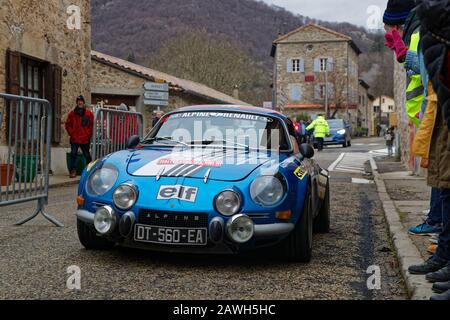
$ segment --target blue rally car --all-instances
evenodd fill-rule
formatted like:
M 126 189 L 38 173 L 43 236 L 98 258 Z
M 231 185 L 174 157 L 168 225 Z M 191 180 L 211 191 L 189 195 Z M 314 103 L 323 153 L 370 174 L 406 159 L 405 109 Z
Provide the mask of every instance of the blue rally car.
M 165 115 L 147 137 L 141 140 L 137 136 L 129 138 L 127 150 L 114 153 L 88 165 L 82 176 L 78 193 L 77 227 L 80 241 L 85 248 L 96 250 L 109 249 L 116 245 L 160 251 L 194 253 L 239 253 L 263 247 L 275 247 L 290 261 L 310 262 L 314 232 L 327 233 L 330 227 L 330 205 L 329 174 L 313 159 L 314 151 L 309 144 L 298 145 L 292 122 L 279 112 L 253 107 L 211 105 L 187 107 Z

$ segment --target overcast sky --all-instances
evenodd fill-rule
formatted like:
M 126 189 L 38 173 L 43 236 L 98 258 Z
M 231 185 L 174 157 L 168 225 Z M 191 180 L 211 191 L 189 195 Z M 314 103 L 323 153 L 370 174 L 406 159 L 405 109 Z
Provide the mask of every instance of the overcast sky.
M 317 19 L 329 21 L 348 22 L 371 29 L 373 28 L 375 22 L 381 23 L 383 13 L 385 9 L 388 0 L 261 0 L 267 3 L 277 5 L 295 13 Z

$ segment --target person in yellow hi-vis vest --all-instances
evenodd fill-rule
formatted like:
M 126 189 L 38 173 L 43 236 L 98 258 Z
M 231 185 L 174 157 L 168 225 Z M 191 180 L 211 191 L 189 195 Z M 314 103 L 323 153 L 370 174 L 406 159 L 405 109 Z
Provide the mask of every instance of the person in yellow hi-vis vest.
M 319 115 L 306 129 L 308 131 L 314 130 L 314 137 L 317 143 L 318 148 L 318 152 L 323 150 L 324 139 L 325 137 L 330 135 L 330 131 L 328 122 L 326 121 L 324 116 L 323 115 Z

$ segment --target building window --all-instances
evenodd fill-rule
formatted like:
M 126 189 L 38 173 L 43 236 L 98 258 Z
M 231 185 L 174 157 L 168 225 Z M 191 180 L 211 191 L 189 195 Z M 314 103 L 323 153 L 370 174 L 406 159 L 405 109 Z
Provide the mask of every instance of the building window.
M 287 62 L 287 72 L 290 73 L 297 73 L 304 72 L 304 60 L 300 58 L 289 58 Z
M 326 90 L 326 86 L 324 85 L 320 85 L 320 96 L 321 98 L 325 98 Z
M 328 59 L 326 58 L 321 58 L 320 61 L 320 72 L 324 72 L 328 70 Z
M 292 62 L 292 68 L 293 72 L 301 72 L 301 59 L 293 59 Z
M 62 70 L 59 66 L 53 65 L 47 62 L 27 56 L 21 53 L 7 50 L 7 91 L 11 94 L 31 97 L 36 98 L 43 98 L 49 100 L 53 111 L 53 123 L 52 142 L 59 143 L 61 139 L 61 109 L 62 77 Z M 24 133 L 19 132 L 17 134 L 27 136 L 29 140 L 37 141 L 39 132 L 32 132 L 32 128 L 40 128 L 37 124 L 40 120 L 37 115 L 33 111 L 32 104 L 24 103 L 18 108 L 14 108 L 11 112 L 13 118 L 11 121 L 13 127 L 7 130 L 12 133 L 12 138 L 15 139 L 15 134 L 19 129 L 15 130 L 16 123 L 17 119 L 24 119 L 24 124 L 20 126 Z M 9 118 L 7 123 L 9 124 Z
M 388 107 L 390 111 L 393 111 L 394 110 L 394 106 L 391 105 Z

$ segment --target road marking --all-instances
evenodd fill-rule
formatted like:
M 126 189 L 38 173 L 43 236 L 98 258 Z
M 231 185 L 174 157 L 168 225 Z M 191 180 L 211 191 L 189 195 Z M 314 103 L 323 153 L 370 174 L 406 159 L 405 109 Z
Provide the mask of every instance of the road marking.
M 335 171 L 336 172 L 343 172 L 365 174 L 365 164 L 370 158 L 370 153 L 342 153 L 336 161 L 327 169 L 331 172 Z
M 345 153 L 341 153 L 341 154 L 335 162 L 331 165 L 330 166 L 328 169 L 329 172 L 335 171 L 334 170 L 339 163 L 341 162 L 345 155 Z
M 352 183 L 355 184 L 372 184 L 375 182 L 373 181 L 372 181 L 365 179 L 352 178 Z
M 371 154 L 375 154 L 388 155 L 388 150 L 386 147 L 385 149 L 373 150 L 369 152 Z

